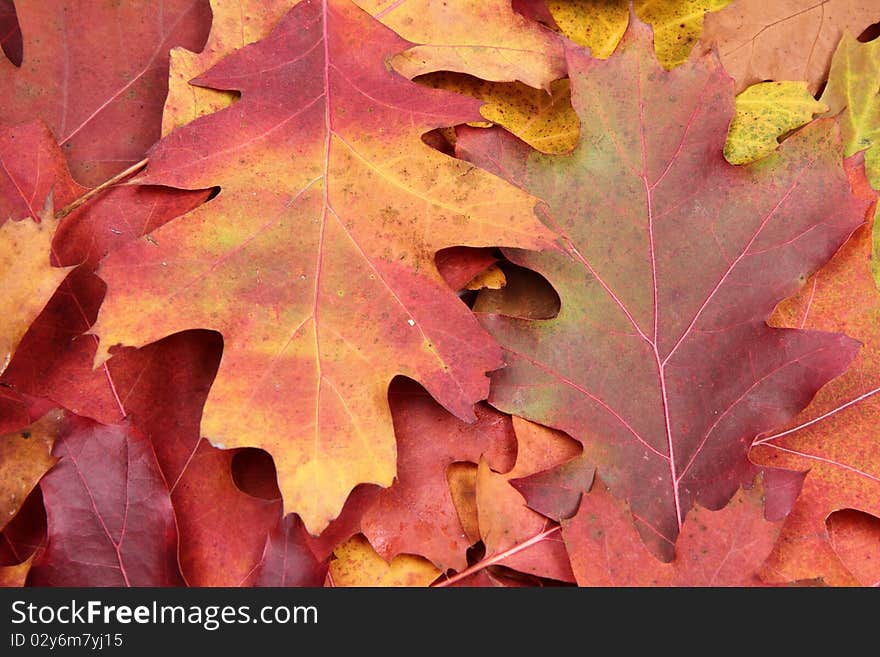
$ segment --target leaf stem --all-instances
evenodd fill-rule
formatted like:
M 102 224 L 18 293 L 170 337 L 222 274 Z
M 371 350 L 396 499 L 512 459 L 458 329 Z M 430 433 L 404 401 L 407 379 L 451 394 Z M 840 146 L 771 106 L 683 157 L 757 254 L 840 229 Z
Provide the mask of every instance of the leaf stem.
M 803 423 L 784 431 L 754 441 L 752 446 L 760 445 L 793 433 L 813 425 L 880 392 L 880 387 L 877 387 L 809 421 Z
M 560 525 L 556 525 L 530 538 L 529 539 L 491 557 L 486 558 L 447 579 L 432 584 L 433 587 L 446 587 L 468 577 L 473 574 L 498 563 L 509 557 L 514 555 L 540 542 L 561 529 Z
M 84 194 L 54 214 L 55 218 L 60 220 L 78 208 L 109 187 L 123 180 L 144 168 L 148 162 L 148 158 L 145 158 L 140 161 L 127 168 Z

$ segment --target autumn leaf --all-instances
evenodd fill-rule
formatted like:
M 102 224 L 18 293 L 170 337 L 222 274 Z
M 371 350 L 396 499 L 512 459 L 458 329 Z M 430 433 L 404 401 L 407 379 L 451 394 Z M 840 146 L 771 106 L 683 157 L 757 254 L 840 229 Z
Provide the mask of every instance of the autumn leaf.
M 722 508 L 741 484 L 755 477 L 746 453 L 755 435 L 783 424 L 804 407 L 823 384 L 844 371 L 858 349 L 846 336 L 767 328 L 765 321 L 778 301 L 796 291 L 806 276 L 826 262 L 862 219 L 864 204 L 852 197 L 840 161 L 840 144 L 833 122 L 817 121 L 785 141 L 778 151 L 755 165 L 734 167 L 723 160 L 722 149 L 734 104 L 730 80 L 713 58 L 694 61 L 666 73 L 654 62 L 647 27 L 634 25 L 613 57 L 601 62 L 572 47 L 568 52 L 574 105 L 581 118 L 581 143 L 569 158 L 537 155 L 504 133 L 459 129 L 458 149 L 466 158 L 502 174 L 548 202 L 550 209 L 544 220 L 564 237 L 566 253 L 532 254 L 507 249 L 508 258 L 545 276 L 559 293 L 563 303 L 557 318 L 541 322 L 485 315 L 483 322 L 504 347 L 508 366 L 494 375 L 489 401 L 500 409 L 561 430 L 578 439 L 614 494 L 629 499 L 645 539 L 668 560 L 687 511 L 696 503 L 708 508 Z
M 510 418 L 484 405 L 475 408 L 476 422 L 467 424 L 444 410 L 424 390 L 410 383 L 395 382 L 389 394 L 398 450 L 396 482 L 388 489 L 380 492 L 371 507 L 364 512 L 361 521 L 361 530 L 376 551 L 388 562 L 401 553 L 415 554 L 427 558 L 444 571 L 451 569 L 460 570 L 466 567 L 466 552 L 470 544 L 460 523 L 451 497 L 446 472 L 454 462 L 478 462 L 483 455 L 499 470 L 509 470 L 513 463 L 516 445 Z
M 825 0 L 814 2 L 799 0 L 779 0 L 772 2 L 761 0 L 738 0 L 724 10 L 707 16 L 704 25 L 702 41 L 706 48 L 717 47 L 724 67 L 735 79 L 737 93 L 754 83 L 770 80 L 806 80 L 810 93 L 816 93 L 826 78 L 833 53 L 842 35 L 847 31 L 859 33 L 878 19 L 876 8 L 861 0 Z
M 880 190 L 880 81 L 880 38 L 867 43 L 861 43 L 846 32 L 839 43 L 832 59 L 828 82 L 820 99 L 828 105 L 828 115 L 837 116 L 841 126 L 844 142 L 844 155 L 849 156 L 864 150 L 865 169 L 869 181 L 875 190 Z M 880 287 L 880 266 L 875 258 L 871 261 L 875 281 Z M 874 243 L 874 253 L 878 251 L 880 240 L 879 222 L 875 220 Z
M 310 537 L 301 520 L 296 515 L 292 514 L 277 523 L 270 533 L 261 559 L 246 583 L 251 586 L 266 587 L 314 587 L 323 585 L 328 573 L 328 560 L 317 556 L 312 552 Z
M 235 455 L 234 450 L 218 450 L 205 441 L 201 441 L 172 490 L 172 500 L 179 531 L 179 561 L 183 577 L 189 586 L 242 586 L 262 561 L 269 533 L 280 521 L 280 499 L 267 500 L 248 495 L 235 486 L 232 471 L 232 461 Z
M 820 390 L 812 404 L 795 419 L 792 426 L 757 440 L 750 457 L 758 463 L 808 471 L 802 491 L 792 512 L 786 521 L 780 540 L 768 562 L 764 577 L 770 581 L 781 582 L 820 577 L 830 585 L 853 585 L 855 581 L 835 555 L 828 538 L 826 520 L 833 511 L 849 508 L 878 516 L 880 512 L 880 445 L 876 438 L 876 428 L 880 412 L 880 399 L 876 395 L 880 381 L 880 335 L 880 296 L 871 277 L 871 226 L 867 225 L 858 230 L 829 263 L 809 280 L 798 295 L 780 304 L 772 319 L 773 325 L 803 329 L 843 332 L 864 344 L 857 357 L 845 373 Z M 864 198 L 875 198 L 859 170 L 860 163 L 851 161 L 856 188 Z
M 750 586 L 759 585 L 758 573 L 779 535 L 780 523 L 765 520 L 763 512 L 763 490 L 759 484 L 748 490 L 740 490 L 722 510 L 712 511 L 698 506 L 689 514 L 682 527 L 674 561 L 662 564 L 645 548 L 633 526 L 629 507 L 611 496 L 603 484 L 597 481 L 590 493 L 584 496 L 576 516 L 562 523 L 562 537 L 572 557 L 572 567 L 579 586 L 686 586 L 691 587 Z
M 872 515 L 850 509 L 846 509 L 832 513 L 827 520 L 828 533 L 833 549 L 846 568 L 862 586 L 880 586 L 880 518 Z
M 660 3 L 649 0 L 635 0 L 633 8 L 639 19 L 651 25 L 653 29 L 655 50 L 658 60 L 665 68 L 670 69 L 686 61 L 702 30 L 705 13 L 719 11 L 728 5 L 731 0 L 666 0 Z M 580 45 L 589 47 L 594 58 L 607 59 L 614 51 L 626 31 L 630 17 L 630 0 L 562 0 L 548 2 L 548 7 L 556 23 L 565 35 Z
M 844 155 L 849 156 L 864 150 L 865 167 L 868 179 L 874 189 L 880 189 L 880 81 L 880 38 L 867 43 L 859 43 L 850 33 L 845 33 L 839 43 L 832 60 L 828 81 L 820 100 L 828 105 L 828 116 L 839 116 L 844 143 Z
M 408 45 L 346 1 L 299 3 L 266 40 L 241 49 L 199 80 L 201 84 L 242 90 L 242 99 L 232 107 L 193 122 L 171 134 L 151 152 L 151 165 L 140 182 L 195 189 L 221 185 L 221 195 L 192 213 L 157 230 L 150 239 L 121 248 L 105 260 L 100 274 L 110 287 L 93 331 L 102 337 L 97 360 L 103 363 L 112 344 L 142 345 L 180 330 L 205 327 L 223 333 L 224 357 L 202 415 L 202 434 L 226 446 L 260 446 L 274 456 L 286 512 L 297 511 L 314 534 L 338 514 L 349 491 L 360 482 L 389 485 L 394 474 L 395 450 L 386 398 L 388 381 L 399 373 L 418 380 L 448 409 L 463 419 L 473 419 L 473 403 L 486 396 L 486 372 L 501 365 L 496 346 L 437 275 L 432 256 L 443 247 L 502 244 L 541 248 L 552 239 L 530 211 L 536 200 L 466 163 L 455 161 L 421 144 L 417 135 L 440 125 L 464 122 L 476 116 L 474 101 L 415 85 L 384 68 L 384 58 Z M 371 46 L 354 54 L 347 45 L 354 34 Z M 357 363 L 361 376 L 352 377 L 351 363 Z M 278 62 L 267 71 L 264 61 Z
M 59 428 L 60 414 L 56 411 L 52 411 L 36 422 L 12 433 L 0 436 L 0 532 L 4 529 L 8 522 L 13 518 L 41 478 L 54 464 L 55 460 L 51 455 L 52 447 Z
M 567 555 L 557 535 L 559 527 L 528 508 L 522 496 L 510 483 L 566 462 L 581 452 L 578 444 L 568 436 L 514 416 L 513 423 L 516 434 L 516 461 L 513 468 L 500 473 L 490 469 L 487 459 L 481 459 L 476 471 L 461 470 L 450 485 L 463 526 L 470 527 L 469 536 L 482 541 L 484 554 L 481 560 L 438 584 L 449 586 L 467 583 L 480 571 L 501 566 L 523 573 L 564 582 L 573 582 Z M 480 585 L 496 585 L 497 581 L 492 583 L 484 582 Z
M 441 572 L 432 564 L 423 558 L 411 555 L 398 555 L 388 564 L 372 548 L 365 537 L 358 535 L 337 548 L 334 554 L 336 558 L 330 563 L 329 572 L 334 586 L 351 587 L 427 587 Z
M 508 483 L 511 476 L 492 472 L 485 460 L 480 460 L 476 480 L 476 502 L 479 531 L 486 550 L 486 560 L 493 565 L 502 565 L 521 572 L 565 582 L 573 582 L 569 558 L 558 536 L 552 536 L 547 533 L 552 527 L 548 519 L 528 508 L 522 495 Z
M 69 175 L 62 155 L 45 126 L 38 122 L 10 129 L 0 129 L 0 208 L 0 287 L 5 291 L 1 306 L 4 320 L 0 333 L 0 375 L 6 369 L 16 348 L 32 322 L 41 311 L 68 273 L 68 269 L 51 266 L 50 247 L 58 223 L 55 218 L 54 199 L 56 194 L 61 203 L 70 202 L 76 195 L 78 188 Z
M 567 153 L 575 147 L 578 137 L 579 121 L 571 106 L 569 82 L 566 78 L 551 82 L 549 92 L 519 83 L 488 82 L 467 75 L 442 72 L 418 77 L 415 81 L 436 88 L 446 89 L 471 96 L 485 102 L 480 108 L 480 113 L 486 120 L 501 126 L 540 152 L 555 154 Z
M 30 494 L 0 534 L 0 566 L 16 566 L 26 564 L 25 576 L 30 570 L 30 566 L 37 559 L 45 548 L 47 536 L 47 518 L 39 485 Z
M 230 105 L 237 98 L 233 91 L 207 88 L 191 85 L 190 81 L 208 70 L 226 56 L 238 49 L 266 37 L 287 11 L 300 0 L 262 0 L 248 2 L 244 0 L 209 0 L 213 18 L 207 41 L 198 53 L 181 46 L 171 49 L 169 70 L 168 92 L 162 116 L 162 136 L 166 135 L 176 128 L 186 124 L 198 117 L 212 113 Z
M 735 111 L 724 148 L 724 157 L 732 164 L 746 164 L 757 161 L 777 148 L 780 138 L 787 133 L 801 127 L 812 120 L 814 116 L 827 111 L 828 107 L 814 98 L 806 89 L 806 82 L 767 82 L 753 85 L 736 96 Z
M 551 82 L 566 75 L 561 45 L 556 35 L 539 24 L 528 21 L 512 9 L 510 0 L 355 0 L 356 4 L 415 46 L 395 56 L 390 62 L 394 69 L 409 78 L 436 71 L 448 71 L 466 73 L 488 81 L 519 81 L 531 87 L 549 89 Z
M 162 107 L 167 89 L 168 49 L 179 44 L 196 51 L 204 44 L 210 24 L 210 9 L 206 0 L 152 0 L 134 3 L 80 2 L 49 0 L 30 0 L 15 4 L 23 38 L 23 57 L 20 69 L 5 58 L 0 58 L 0 97 L 4 98 L 4 122 L 12 124 L 41 119 L 46 122 L 67 156 L 74 176 L 82 184 L 97 185 L 141 158 L 149 146 L 159 137 Z
M 49 542 L 46 549 L 32 567 L 29 581 L 35 586 L 159 586 L 180 584 L 176 558 L 177 535 L 173 511 L 166 486 L 149 442 L 125 425 L 103 425 L 71 416 L 55 442 L 53 454 L 60 462 L 40 481 L 48 517 Z

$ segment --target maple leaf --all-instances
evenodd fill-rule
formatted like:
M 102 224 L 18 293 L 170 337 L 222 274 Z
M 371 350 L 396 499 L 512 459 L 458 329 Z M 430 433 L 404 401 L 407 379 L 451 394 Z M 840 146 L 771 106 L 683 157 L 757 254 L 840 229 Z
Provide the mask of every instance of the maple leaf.
M 816 114 L 826 112 L 828 107 L 814 98 L 807 90 L 805 82 L 768 82 L 752 85 L 736 97 L 735 114 L 731 122 L 723 154 L 730 164 L 745 164 L 753 162 L 767 155 L 777 148 L 781 136 L 810 122 Z
M 702 41 L 707 46 L 717 46 L 724 68 L 736 79 L 736 92 L 741 91 L 753 83 L 769 80 L 806 80 L 810 93 L 815 93 L 825 79 L 834 50 L 845 31 L 860 32 L 877 19 L 876 10 L 862 0 L 818 0 L 812 3 L 801 0 L 778 0 L 772 3 L 761 0 L 738 0 L 725 10 L 707 16 L 704 25 Z
M 30 0 L 16 5 L 24 43 L 21 68 L 0 57 L 0 97 L 4 97 L 4 122 L 19 123 L 38 117 L 46 122 L 67 155 L 74 177 L 84 184 L 95 185 L 142 158 L 144 152 L 159 136 L 162 106 L 167 89 L 168 49 L 177 43 L 198 50 L 205 41 L 210 23 L 210 9 L 206 0 L 152 0 L 134 3 L 81 2 L 49 0 Z
M 649 0 L 636 0 L 633 4 L 633 10 L 640 20 L 652 25 L 654 34 L 654 47 L 659 61 L 665 68 L 670 69 L 686 61 L 703 28 L 704 14 L 721 10 L 729 4 L 731 0 L 666 0 L 660 3 Z M 576 0 L 572 2 L 548 2 L 548 8 L 555 22 L 564 34 L 576 43 L 590 48 L 592 56 L 601 59 L 606 59 L 612 54 L 626 31 L 630 18 L 630 0 Z
M 722 148 L 734 104 L 730 80 L 715 59 L 702 59 L 665 73 L 653 62 L 648 28 L 634 25 L 612 58 L 598 62 L 572 46 L 568 53 L 575 109 L 581 117 L 581 143 L 570 157 L 537 155 L 504 133 L 459 129 L 458 150 L 469 159 L 502 174 L 549 202 L 547 220 L 567 242 L 566 253 L 532 254 L 507 250 L 510 260 L 543 274 L 559 292 L 563 306 L 557 318 L 538 322 L 486 315 L 483 321 L 505 349 L 506 368 L 495 374 L 489 402 L 500 409 L 560 429 L 580 440 L 612 492 L 630 501 L 645 539 L 667 559 L 686 513 L 697 502 L 710 509 L 723 506 L 741 483 L 755 476 L 746 454 L 754 436 L 786 422 L 807 404 L 817 389 L 846 369 L 858 346 L 846 336 L 771 329 L 764 323 L 777 302 L 795 291 L 807 275 L 826 262 L 862 219 L 864 203 L 852 197 L 840 161 L 840 144 L 833 122 L 817 121 L 785 141 L 778 151 L 754 165 L 733 167 L 723 159 Z
M 764 577 L 769 581 L 780 582 L 821 577 L 830 585 L 852 585 L 854 581 L 835 555 L 827 534 L 826 519 L 833 511 L 849 508 L 880 516 L 880 443 L 875 436 L 880 410 L 880 399 L 876 395 L 880 381 L 880 335 L 880 295 L 873 283 L 870 269 L 871 253 L 871 228 L 868 224 L 856 232 L 829 264 L 812 277 L 798 295 L 780 304 L 772 320 L 774 325 L 826 331 L 841 331 L 864 343 L 860 353 L 846 372 L 821 390 L 811 405 L 795 419 L 792 426 L 756 441 L 750 457 L 757 463 L 808 471 L 802 491 L 784 526 L 778 545 L 769 559 Z M 865 198 L 875 198 L 857 161 L 850 161 L 855 189 Z
M 388 562 L 401 553 L 416 554 L 427 558 L 444 571 L 450 568 L 460 570 L 466 567 L 466 552 L 470 544 L 458 518 L 450 493 L 446 474 L 449 466 L 460 461 L 478 462 L 483 454 L 494 467 L 505 471 L 511 467 L 516 446 L 511 421 L 508 417 L 485 405 L 478 405 L 475 410 L 477 421 L 469 425 L 445 411 L 422 389 L 410 383 L 400 382 L 392 386 L 389 396 L 398 448 L 397 479 L 391 487 L 380 492 L 361 518 L 360 529 L 377 552 Z
M 573 518 L 562 522 L 562 536 L 571 557 L 572 567 L 579 586 L 751 586 L 759 584 L 758 571 L 772 549 L 780 531 L 780 523 L 765 521 L 763 509 L 763 490 L 759 483 L 749 490 L 740 490 L 725 508 L 715 512 L 698 506 L 689 514 L 682 527 L 675 560 L 668 564 L 657 561 L 640 540 L 634 528 L 628 507 L 610 495 L 602 483 L 597 481 L 591 492 L 583 497 L 578 512 Z
M 427 586 L 440 575 L 440 571 L 426 559 L 416 556 L 403 554 L 396 556 L 389 564 L 375 552 L 365 537 L 357 535 L 335 550 L 335 559 L 330 562 L 329 573 L 333 585 L 347 587 L 422 587 Z
M 47 548 L 32 565 L 29 582 L 37 586 L 152 586 L 175 585 L 180 583 L 176 557 L 177 535 L 173 511 L 167 488 L 149 442 L 125 425 L 99 425 L 90 420 L 69 416 L 55 442 L 52 454 L 60 460 L 40 482 L 47 512 L 49 538 Z
M 473 419 L 473 403 L 487 396 L 487 371 L 502 365 L 496 345 L 436 273 L 433 253 L 448 246 L 514 245 L 527 248 L 548 247 L 553 236 L 531 214 L 537 200 L 469 164 L 449 158 L 420 143 L 419 133 L 473 119 L 476 101 L 418 86 L 385 68 L 384 58 L 408 45 L 348 2 L 330 0 L 299 3 L 265 40 L 241 49 L 199 80 L 202 85 L 242 89 L 242 99 L 233 106 L 184 126 L 157 144 L 142 183 L 198 189 L 220 184 L 222 191 L 213 201 L 157 230 L 151 238 L 122 247 L 103 262 L 100 274 L 110 287 L 93 332 L 101 336 L 98 363 L 114 344 L 142 345 L 182 329 L 204 327 L 220 331 L 224 338 L 223 361 L 205 406 L 201 433 L 226 446 L 261 446 L 274 456 L 286 512 L 297 511 L 311 532 L 318 533 L 338 513 L 349 491 L 359 483 L 391 484 L 396 454 L 386 397 L 388 382 L 399 373 L 420 381 L 438 401 L 463 420 Z M 349 45 L 353 34 L 370 46 L 353 51 Z

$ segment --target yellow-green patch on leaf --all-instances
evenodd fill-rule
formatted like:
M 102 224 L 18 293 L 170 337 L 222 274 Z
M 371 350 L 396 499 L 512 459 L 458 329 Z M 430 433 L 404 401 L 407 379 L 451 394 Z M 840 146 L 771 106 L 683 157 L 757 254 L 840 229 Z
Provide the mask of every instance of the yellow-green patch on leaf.
M 807 123 L 817 114 L 827 111 L 828 107 L 810 94 L 805 82 L 766 82 L 751 86 L 736 97 L 735 114 L 731 123 L 724 151 L 725 158 L 732 164 L 744 164 L 755 161 L 773 152 L 778 145 L 778 139 L 785 134 Z

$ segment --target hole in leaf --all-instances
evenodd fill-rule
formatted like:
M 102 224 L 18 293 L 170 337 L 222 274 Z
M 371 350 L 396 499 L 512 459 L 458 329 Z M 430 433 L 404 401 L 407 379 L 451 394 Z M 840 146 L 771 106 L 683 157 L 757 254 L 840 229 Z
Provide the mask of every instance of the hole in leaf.
M 857 38 L 858 42 L 866 43 L 874 40 L 880 36 L 880 21 L 867 27 Z
M 277 499 L 281 497 L 280 491 L 278 487 L 276 471 L 272 457 L 262 449 L 254 448 L 242 448 L 237 450 L 232 460 L 231 467 L 234 483 L 241 491 L 253 497 L 269 500 Z
M 23 42 L 22 35 L 15 7 L 13 0 L 0 0 L 0 45 L 4 53 L 11 63 L 17 67 L 21 67 L 23 56 Z
M 481 289 L 473 306 L 474 312 L 499 314 L 530 319 L 550 319 L 557 316 L 561 307 L 561 300 L 554 288 L 541 274 L 506 261 L 498 264 L 505 275 L 506 285 L 499 290 Z

